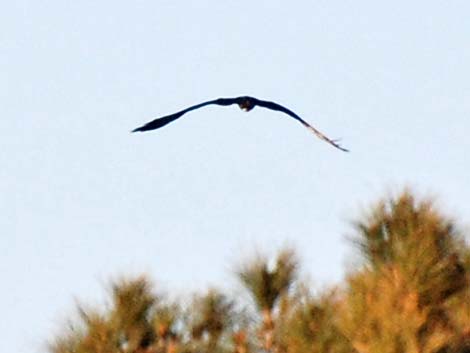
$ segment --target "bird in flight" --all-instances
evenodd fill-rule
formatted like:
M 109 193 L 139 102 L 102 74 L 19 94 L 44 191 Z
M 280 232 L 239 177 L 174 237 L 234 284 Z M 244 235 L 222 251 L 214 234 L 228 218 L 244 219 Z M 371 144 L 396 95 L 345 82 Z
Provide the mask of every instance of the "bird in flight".
M 141 132 L 158 129 L 174 121 L 190 111 L 198 109 L 208 105 L 213 105 L 228 106 L 236 103 L 241 109 L 248 112 L 257 106 L 284 113 L 295 119 L 301 123 L 318 137 L 338 149 L 345 152 L 349 152 L 348 150 L 342 147 L 337 143 L 338 141 L 329 138 L 305 121 L 295 113 L 283 106 L 274 102 L 266 101 L 248 96 L 239 96 L 241 97 L 229 98 L 220 98 L 204 102 L 190 107 L 170 115 L 165 116 L 151 121 L 142 126 L 135 129 L 131 132 Z

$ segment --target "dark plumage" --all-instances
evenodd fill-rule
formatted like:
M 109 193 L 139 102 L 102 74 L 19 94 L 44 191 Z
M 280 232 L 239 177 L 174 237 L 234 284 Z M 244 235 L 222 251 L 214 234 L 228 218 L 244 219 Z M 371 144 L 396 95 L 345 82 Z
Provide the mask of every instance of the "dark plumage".
M 292 111 L 274 102 L 260 100 L 256 98 L 248 96 L 240 96 L 242 97 L 230 98 L 221 98 L 201 103 L 190 107 L 176 113 L 152 120 L 144 125 L 133 130 L 132 132 L 142 132 L 160 128 L 184 115 L 184 114 L 193 110 L 201 108 L 205 106 L 214 104 L 215 105 L 228 106 L 236 103 L 242 110 L 249 111 L 258 106 L 272 110 L 282 112 L 297 120 L 298 121 L 320 138 L 333 146 L 343 151 L 348 152 L 348 150 L 337 144 L 337 140 L 333 140 L 329 138 L 309 124 Z

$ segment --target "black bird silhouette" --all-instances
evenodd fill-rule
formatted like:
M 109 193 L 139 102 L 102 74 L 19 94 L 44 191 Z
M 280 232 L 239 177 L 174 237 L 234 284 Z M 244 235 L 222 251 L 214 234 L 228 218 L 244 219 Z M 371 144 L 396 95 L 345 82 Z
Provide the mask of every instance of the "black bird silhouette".
M 186 113 L 205 106 L 214 104 L 215 105 L 228 106 L 236 103 L 243 111 L 249 111 L 258 106 L 272 110 L 282 112 L 297 120 L 298 121 L 320 138 L 338 149 L 345 152 L 349 152 L 348 150 L 342 147 L 337 142 L 339 141 L 330 139 L 318 130 L 309 124 L 296 114 L 282 105 L 273 102 L 261 100 L 250 96 L 240 96 L 242 97 L 228 98 L 220 98 L 204 102 L 190 107 L 176 113 L 152 120 L 144 125 L 133 130 L 132 132 L 142 132 L 157 129 L 162 127 L 181 117 Z

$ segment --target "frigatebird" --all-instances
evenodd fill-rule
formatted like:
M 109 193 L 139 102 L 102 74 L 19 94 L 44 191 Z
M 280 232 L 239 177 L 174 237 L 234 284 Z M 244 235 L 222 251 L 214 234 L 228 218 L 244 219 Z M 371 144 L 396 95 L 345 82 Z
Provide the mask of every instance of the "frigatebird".
M 287 108 L 277 103 L 263 100 L 248 96 L 239 96 L 241 97 L 229 98 L 220 98 L 204 102 L 190 107 L 170 115 L 158 118 L 149 122 L 144 125 L 133 130 L 132 132 L 141 132 L 158 129 L 170 123 L 184 115 L 184 114 L 193 110 L 201 108 L 208 105 L 213 105 L 228 106 L 236 103 L 241 109 L 248 112 L 257 106 L 284 113 L 297 120 L 321 139 L 325 141 L 340 150 L 348 153 L 348 150 L 342 147 L 337 143 L 339 141 L 330 139 L 318 130 L 309 124 L 296 114 Z

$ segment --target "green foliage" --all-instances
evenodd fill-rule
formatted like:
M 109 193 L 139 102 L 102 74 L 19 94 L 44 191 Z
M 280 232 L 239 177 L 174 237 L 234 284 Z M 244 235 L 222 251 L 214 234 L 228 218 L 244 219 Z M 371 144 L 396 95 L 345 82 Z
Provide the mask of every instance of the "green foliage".
M 398 198 L 379 203 L 373 210 L 368 220 L 357 223 L 358 235 L 357 243 L 366 262 L 364 268 L 350 275 L 346 292 L 343 316 L 341 322 L 344 332 L 358 351 L 366 353 L 435 352 L 447 352 L 456 338 L 456 329 L 446 306 L 449 300 L 468 288 L 467 272 L 462 261 L 461 243 L 454 224 L 434 210 L 430 202 L 417 202 L 410 193 L 404 192 Z
M 271 265 L 266 257 L 258 256 L 241 267 L 237 276 L 256 304 L 253 312 L 246 309 L 248 305 L 214 289 L 193 297 L 189 304 L 184 306 L 154 293 L 149 280 L 143 277 L 118 281 L 111 288 L 109 306 L 102 310 L 92 310 L 79 307 L 79 320 L 55 339 L 48 350 L 52 353 L 253 353 L 263 352 L 284 353 L 470 353 L 470 247 L 465 243 L 454 222 L 444 216 L 434 208 L 431 202 L 418 200 L 410 193 L 406 191 L 394 198 L 378 202 L 367 217 L 355 223 L 356 234 L 354 240 L 364 261 L 360 267 L 350 271 L 343 285 L 313 295 L 308 285 L 298 281 L 298 260 L 293 250 L 281 250 Z
M 258 307 L 262 310 L 272 311 L 276 302 L 283 293 L 285 293 L 296 278 L 298 263 L 295 254 L 292 250 L 282 250 L 279 254 L 272 269 L 270 268 L 268 260 L 263 257 L 257 257 L 253 262 L 246 265 L 238 272 L 238 276 L 242 283 L 249 291 Z
M 442 302 L 465 287 L 464 272 L 459 256 L 457 245 L 459 237 L 456 231 L 456 227 L 451 221 L 446 219 L 435 210 L 430 202 L 416 202 L 415 198 L 408 192 L 404 192 L 397 199 L 379 203 L 373 210 L 368 220 L 364 222 L 357 222 L 356 227 L 359 232 L 357 242 L 364 257 L 372 268 L 379 271 L 385 266 L 392 265 L 404 276 L 407 282 L 412 284 L 418 292 L 418 298 L 420 305 Z
M 134 351 L 139 347 L 144 347 L 150 344 L 154 339 L 154 332 L 149 321 L 151 310 L 157 299 L 151 292 L 151 287 L 147 279 L 142 277 L 131 281 L 124 280 L 113 286 L 112 293 L 113 310 L 111 312 L 109 323 L 114 332 L 118 332 L 121 345 L 128 351 Z
M 465 246 L 465 244 L 461 242 L 460 247 L 462 254 L 462 263 L 467 275 L 467 286 L 461 291 L 451 298 L 446 305 L 446 309 L 448 310 L 451 322 L 452 322 L 456 333 L 456 339 L 453 343 L 453 349 L 452 353 L 470 353 L 470 277 L 470 247 Z
M 234 331 L 233 324 L 234 326 L 237 315 L 234 308 L 234 302 L 215 289 L 211 289 L 204 295 L 195 297 L 189 311 L 189 323 L 188 327 L 191 335 L 191 340 L 187 348 L 195 352 L 219 352 L 228 351 L 224 348 L 230 347 L 230 338 Z
M 341 300 L 337 290 L 329 290 L 319 296 L 314 296 L 305 289 L 301 289 L 287 298 L 277 321 L 277 329 L 275 333 L 280 352 L 299 353 L 307 352 L 318 353 L 346 353 L 355 352 L 349 341 L 338 328 L 337 321 L 337 314 Z
M 273 316 L 273 309 L 280 298 L 285 294 L 296 279 L 298 263 L 295 254 L 292 250 L 286 249 L 279 253 L 272 268 L 270 268 L 268 260 L 263 257 L 258 257 L 238 272 L 238 276 L 243 285 L 247 288 L 261 313 L 262 319 L 262 325 L 259 330 L 259 338 L 265 351 L 272 351 L 275 347 L 275 339 L 274 335 L 275 323 Z

